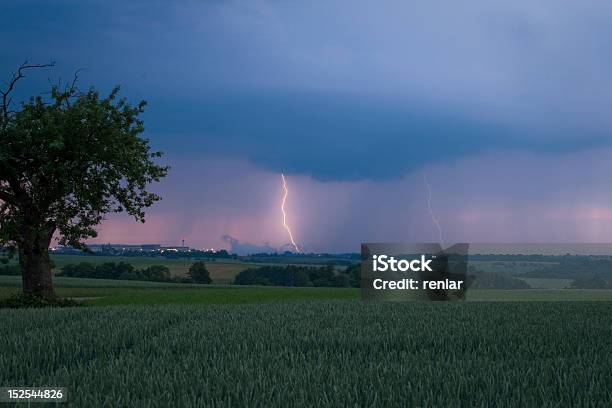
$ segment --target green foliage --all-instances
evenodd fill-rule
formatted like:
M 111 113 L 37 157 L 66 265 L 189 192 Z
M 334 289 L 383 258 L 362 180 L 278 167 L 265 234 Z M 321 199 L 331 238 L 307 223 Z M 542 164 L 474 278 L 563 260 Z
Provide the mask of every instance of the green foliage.
M 96 265 L 86 262 L 82 262 L 78 264 L 68 264 L 62 267 L 61 272 L 61 276 L 81 278 L 108 279 L 130 280 L 141 281 L 174 282 L 187 283 L 191 282 L 191 279 L 180 278 L 176 280 L 172 278 L 169 268 L 163 265 L 152 265 L 142 269 L 135 269 L 133 265 L 125 262 L 106 262 Z
M 204 262 L 199 261 L 192 264 L 189 269 L 189 275 L 193 281 L 193 282 L 197 283 L 210 284 L 212 280 Z
M 349 282 L 349 286 L 352 287 L 360 287 L 361 285 L 361 263 L 354 263 L 347 267 L 347 268 L 344 272 L 344 274 L 348 276 Z
M 36 96 L 16 107 L 11 106 L 12 96 L 16 84 L 28 69 L 49 67 L 54 64 L 26 64 L 20 66 L 0 92 L 0 246 L 12 253 L 18 251 L 22 273 L 24 293 L 54 299 L 54 293 L 48 248 L 54 235 L 58 238 L 59 244 L 85 249 L 84 239 L 97 236 L 95 228 L 107 213 L 125 212 L 139 221 L 144 222 L 144 210 L 161 198 L 147 190 L 148 186 L 167 175 L 167 167 L 158 165 L 153 161 L 162 154 L 151 150 L 148 140 L 141 137 L 145 127 L 139 116 L 144 112 L 145 101 L 132 105 L 124 98 L 119 98 L 119 87 L 114 88 L 107 97 L 92 88 L 82 93 L 76 86 L 77 75 L 67 87 L 52 86 L 48 98 Z
M 70 388 L 70 405 L 84 407 L 109 405 L 136 406 L 234 406 L 238 407 L 337 406 L 467 407 L 516 406 L 527 407 L 612 406 L 612 351 L 608 340 L 612 335 L 612 302 L 490 303 L 365 303 L 354 301 L 295 301 L 249 305 L 197 305 L 94 307 L 53 310 L 0 310 L 3 333 L 0 339 L 0 384 L 38 386 L 57 384 Z
M 94 89 L 80 93 L 74 86 L 66 89 L 52 87 L 49 100 L 39 96 L 30 99 L 13 112 L 5 115 L 0 126 L 0 199 L 4 203 L 1 209 L 0 242 L 13 243 L 20 247 L 25 240 L 47 238 L 57 231 L 60 244 L 81 247 L 84 239 L 97 236 L 94 228 L 106 213 L 125 211 L 139 221 L 144 221 L 144 209 L 161 198 L 145 189 L 150 183 L 158 181 L 167 174 L 167 167 L 157 165 L 153 160 L 162 154 L 151 150 L 148 140 L 140 137 L 144 130 L 144 123 L 139 117 L 144 110 L 145 101 L 132 105 L 119 96 L 119 87 L 114 88 L 106 97 Z
M 166 266 L 160 265 L 153 265 L 149 267 L 142 270 L 143 275 L 149 279 L 146 280 L 157 281 L 169 281 L 171 277 L 170 270 Z
M 241 272 L 235 277 L 234 284 L 239 285 L 262 285 L 285 286 L 308 287 L 360 287 L 359 267 L 352 266 L 343 271 L 335 270 L 334 265 L 329 265 L 322 267 L 311 267 L 295 265 L 271 265 L 255 268 L 249 268 Z
M 44 298 L 37 296 L 22 294 L 18 294 L 4 299 L 0 299 L 0 308 L 33 308 L 56 307 L 67 307 L 80 306 L 81 304 L 71 299 L 53 298 Z

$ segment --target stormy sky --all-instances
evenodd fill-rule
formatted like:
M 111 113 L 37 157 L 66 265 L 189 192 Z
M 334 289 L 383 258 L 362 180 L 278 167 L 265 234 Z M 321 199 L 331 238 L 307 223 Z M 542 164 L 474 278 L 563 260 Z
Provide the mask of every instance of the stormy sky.
M 122 85 L 122 94 L 132 101 L 147 99 L 146 135 L 173 168 L 165 181 L 154 188 L 164 199 L 149 211 L 147 223 L 139 225 L 122 216 L 109 217 L 100 228 L 98 242 L 178 244 L 182 238 L 195 247 L 227 247 L 237 239 L 245 248 L 280 247 L 289 241 L 280 214 L 281 171 L 287 176 L 290 190 L 287 202 L 288 217 L 299 245 L 308 251 L 358 251 L 360 241 L 437 241 L 439 235 L 429 212 L 426 178 L 431 186 L 431 207 L 440 223 L 444 241 L 513 242 L 612 242 L 612 3 L 605 1 L 386 1 L 378 2 L 208 1 L 161 2 L 91 1 L 8 1 L 2 2 L 0 77 L 5 78 L 23 61 L 58 63 L 55 69 L 34 73 L 19 84 L 19 98 L 46 91 L 49 80 L 68 79 L 81 67 L 80 86 L 109 91 L 115 83 Z

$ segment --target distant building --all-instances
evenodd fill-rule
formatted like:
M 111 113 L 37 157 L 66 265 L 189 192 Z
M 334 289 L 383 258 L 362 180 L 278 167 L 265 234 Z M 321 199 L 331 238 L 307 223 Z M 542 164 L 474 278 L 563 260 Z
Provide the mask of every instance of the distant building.
M 114 254 L 140 252 L 152 253 L 175 252 L 189 252 L 193 250 L 187 246 L 163 246 L 160 244 L 125 244 L 108 243 L 104 244 L 91 244 L 87 245 L 89 250 L 95 253 L 109 253 Z M 50 249 L 55 253 L 60 254 L 82 254 L 82 251 L 71 247 L 57 246 Z
M 89 244 L 88 247 L 91 251 L 95 252 L 118 251 L 122 252 L 135 251 L 153 252 L 158 251 L 162 248 L 160 244 L 115 244 L 109 243 L 107 244 Z
M 187 252 L 191 250 L 188 246 L 169 246 L 167 247 L 160 247 L 159 250 L 164 251 L 186 252 Z
M 81 250 L 70 247 L 60 245 L 53 247 L 49 249 L 53 252 L 51 253 L 62 254 L 82 254 Z
M 159 244 L 142 244 L 141 247 L 143 251 L 158 251 L 161 249 L 161 245 Z

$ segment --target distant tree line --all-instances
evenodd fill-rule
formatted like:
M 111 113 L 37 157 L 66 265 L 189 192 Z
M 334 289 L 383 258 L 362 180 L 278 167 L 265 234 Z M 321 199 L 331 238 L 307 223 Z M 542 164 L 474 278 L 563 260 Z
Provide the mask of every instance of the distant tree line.
M 152 265 L 145 268 L 137 269 L 131 264 L 124 262 L 107 262 L 96 265 L 86 262 L 65 265 L 61 270 L 61 276 L 83 278 L 108 279 L 149 281 L 183 283 L 201 283 L 208 284 L 212 282 L 204 262 L 199 261 L 191 265 L 187 276 L 172 276 L 169 269 L 163 265 Z
M 562 261 L 557 264 L 550 264 L 538 269 L 526 273 L 524 277 L 535 278 L 574 279 L 579 280 L 583 280 L 596 279 L 606 281 L 612 281 L 612 259 L 605 257 L 600 258 L 596 257 L 576 256 L 578 257 L 560 257 Z
M 314 253 L 299 253 L 285 252 L 283 253 L 257 253 L 239 257 L 243 262 L 254 263 L 275 263 L 286 264 L 289 262 L 293 264 L 327 265 L 350 266 L 360 259 L 360 254 L 353 254 L 349 253 L 345 254 L 332 254 L 322 253 L 318 254 Z
M 333 265 L 329 265 L 321 267 L 313 267 L 294 265 L 290 265 L 282 266 L 278 265 L 249 268 L 239 273 L 234 280 L 234 284 L 239 285 L 262 285 L 283 286 L 306 287 L 360 287 L 360 268 L 359 264 L 354 264 L 343 270 L 336 270 Z

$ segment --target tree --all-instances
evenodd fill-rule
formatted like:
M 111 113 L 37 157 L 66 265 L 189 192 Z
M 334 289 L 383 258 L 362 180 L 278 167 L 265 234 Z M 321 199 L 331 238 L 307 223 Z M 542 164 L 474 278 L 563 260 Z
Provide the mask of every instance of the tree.
M 145 106 L 144 100 L 134 106 L 119 96 L 119 87 L 115 87 L 107 97 L 92 88 L 83 93 L 76 87 L 78 72 L 70 84 L 52 86 L 49 98 L 33 97 L 12 111 L 11 94 L 17 82 L 23 78 L 27 70 L 52 66 L 53 64 L 34 65 L 23 63 L 4 89 L 0 91 L 0 243 L 12 251 L 18 253 L 24 293 L 47 298 L 54 297 L 50 260 L 48 248 L 53 237 L 57 237 L 59 244 L 85 249 L 84 240 L 97 235 L 95 228 L 107 213 L 126 212 L 142 223 L 145 219 L 144 210 L 161 198 L 145 189 L 149 184 L 158 181 L 167 174 L 168 167 L 157 165 L 153 159 L 161 157 L 161 152 L 152 151 L 148 140 L 140 137 L 144 130 L 143 122 L 139 117 Z
M 197 283 L 210 284 L 212 281 L 210 277 L 209 273 L 204 262 L 199 261 L 192 264 L 189 269 L 189 275 L 193 281 Z
M 294 283 L 293 281 L 294 286 L 298 287 L 302 287 L 307 286 L 307 285 L 310 281 L 309 276 L 306 269 L 302 269 L 296 270 L 294 276 Z
M 152 265 L 142 270 L 143 275 L 149 280 L 154 281 L 170 281 L 171 277 L 170 269 L 163 265 Z
M 81 277 L 90 278 L 95 276 L 96 271 L 96 267 L 92 264 L 88 262 L 81 262 L 78 264 L 69 264 L 62 267 L 62 276 L 73 277 Z

